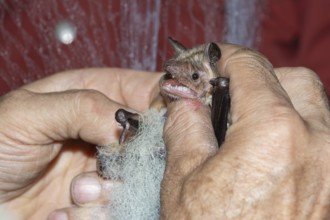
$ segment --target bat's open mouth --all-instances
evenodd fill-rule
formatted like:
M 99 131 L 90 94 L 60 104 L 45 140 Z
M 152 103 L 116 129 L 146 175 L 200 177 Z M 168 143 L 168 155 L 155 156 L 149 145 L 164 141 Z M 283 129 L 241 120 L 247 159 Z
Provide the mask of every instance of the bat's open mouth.
M 178 98 L 178 97 L 185 98 L 195 98 L 197 97 L 197 93 L 183 84 L 179 82 L 168 73 L 164 76 L 164 79 L 162 83 L 161 82 L 161 86 L 164 92 L 168 94 L 166 95 L 172 96 L 174 99 L 175 97 Z

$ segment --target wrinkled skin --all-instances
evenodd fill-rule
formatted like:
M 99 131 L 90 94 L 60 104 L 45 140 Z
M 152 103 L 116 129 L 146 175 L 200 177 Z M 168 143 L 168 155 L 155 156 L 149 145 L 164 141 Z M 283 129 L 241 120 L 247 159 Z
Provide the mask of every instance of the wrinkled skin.
M 230 78 L 231 112 L 232 123 L 227 132 L 225 141 L 218 151 L 210 120 L 210 110 L 195 100 L 182 100 L 168 103 L 168 118 L 164 128 L 164 137 L 168 150 L 167 165 L 161 191 L 161 219 L 328 219 L 330 211 L 329 203 L 330 193 L 330 152 L 329 111 L 328 102 L 318 77 L 310 70 L 303 68 L 280 68 L 274 69 L 264 57 L 253 51 L 231 45 L 221 45 L 223 56 L 218 66 L 224 76 Z M 63 210 L 71 217 L 73 212 L 82 213 L 87 209 L 82 207 L 78 209 L 68 208 Z M 100 203 L 101 199 L 90 200 L 90 204 Z
M 225 141 L 218 151 L 210 120 L 210 110 L 196 101 L 188 99 L 172 102 L 168 106 L 168 118 L 164 128 L 164 138 L 168 151 L 167 166 L 161 189 L 161 219 L 168 219 L 325 219 L 329 219 L 330 177 L 330 150 L 329 113 L 328 102 L 318 77 L 310 70 L 303 68 L 273 68 L 263 56 L 251 50 L 231 45 L 220 45 L 223 55 L 218 67 L 225 78 L 230 78 L 231 112 L 232 123 L 227 132 Z M 78 219 L 72 217 L 72 213 L 86 213 L 86 207 L 61 209 L 72 219 Z M 101 201 L 101 198 L 84 203 L 92 205 Z M 80 182 L 76 181 L 73 186 Z
M 231 109 L 232 124 L 227 132 L 225 141 L 219 150 L 217 150 L 210 123 L 210 110 L 188 100 L 170 103 L 168 107 L 168 119 L 164 129 L 164 136 L 168 151 L 168 160 L 161 193 L 162 211 L 162 219 L 328 219 L 330 215 L 330 147 L 329 112 L 328 103 L 321 84 L 314 72 L 304 68 L 285 68 L 273 69 L 267 60 L 259 54 L 249 50 L 228 45 L 221 47 L 223 56 L 219 64 L 220 72 L 230 79 Z
M 17 219 L 46 219 L 49 213 L 55 209 L 75 205 L 79 207 L 84 205 L 78 199 L 84 199 L 84 194 L 70 196 L 70 183 L 77 174 L 90 171 L 95 171 L 95 145 L 101 145 L 118 141 L 120 127 L 114 118 L 114 114 L 117 109 L 122 107 L 131 109 L 135 111 L 143 111 L 149 108 L 149 104 L 159 92 L 158 88 L 159 74 L 118 69 L 107 69 L 91 69 L 71 71 L 54 75 L 25 86 L 2 97 L 0 101 L 0 197 L 1 205 L 0 217 L 2 212 L 6 211 L 8 215 L 14 214 Z M 86 173 L 92 178 L 97 178 L 96 173 Z M 84 141 L 68 141 L 72 139 L 80 139 Z M 7 219 L 15 219 L 13 216 Z M 79 189 L 74 191 L 80 193 Z
M 274 69 L 265 58 L 253 51 L 230 45 L 220 45 L 223 55 L 218 67 L 223 75 L 230 78 L 231 112 L 232 125 L 228 130 L 225 141 L 218 151 L 211 126 L 209 109 L 192 100 L 183 100 L 170 103 L 168 107 L 168 118 L 164 130 L 164 137 L 168 150 L 167 166 L 162 186 L 161 197 L 162 207 L 161 214 L 162 219 L 327 219 L 329 215 L 330 180 L 329 169 L 330 165 L 329 108 L 320 81 L 312 71 L 304 68 L 284 68 Z M 57 213 L 65 213 L 69 219 L 91 219 L 90 208 L 108 202 L 102 196 L 81 202 L 81 197 L 72 196 L 76 207 L 68 207 L 54 212 L 50 219 L 59 219 Z M 112 190 L 107 185 L 109 181 L 102 182 L 94 174 L 84 173 L 72 181 L 72 189 L 80 188 L 80 193 L 86 192 L 82 179 L 87 178 L 94 179 L 103 186 L 100 194 L 105 195 L 107 190 Z M 57 186 L 49 187 L 48 192 L 63 185 L 63 189 L 67 190 L 68 185 L 62 184 L 69 182 L 71 178 L 70 171 L 57 164 L 59 171 L 56 175 L 65 174 L 67 178 L 58 180 L 54 177 L 46 179 L 47 183 L 54 182 Z M 54 195 L 66 198 L 66 202 L 53 205 L 54 209 L 70 203 L 65 191 Z M 46 200 L 42 197 L 38 200 L 44 203 L 52 197 L 50 193 Z M 87 139 L 91 142 L 107 142 L 110 140 L 99 140 Z M 84 170 L 75 170 L 72 176 Z M 47 192 L 37 187 L 35 191 Z M 78 166 L 71 166 L 72 171 Z M 135 104 L 131 107 L 138 109 Z M 151 100 L 150 96 L 144 100 Z

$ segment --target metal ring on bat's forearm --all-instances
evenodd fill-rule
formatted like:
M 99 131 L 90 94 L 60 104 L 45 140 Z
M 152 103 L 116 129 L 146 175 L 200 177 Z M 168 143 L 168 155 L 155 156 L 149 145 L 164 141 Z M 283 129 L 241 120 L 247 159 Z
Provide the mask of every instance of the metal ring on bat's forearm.
M 212 123 L 218 143 L 219 148 L 225 139 L 226 131 L 227 131 L 228 115 L 230 106 L 229 85 L 229 79 L 224 77 L 217 77 L 211 80 L 210 79 L 210 83 L 213 87 L 212 101 L 211 112 L 211 117 Z

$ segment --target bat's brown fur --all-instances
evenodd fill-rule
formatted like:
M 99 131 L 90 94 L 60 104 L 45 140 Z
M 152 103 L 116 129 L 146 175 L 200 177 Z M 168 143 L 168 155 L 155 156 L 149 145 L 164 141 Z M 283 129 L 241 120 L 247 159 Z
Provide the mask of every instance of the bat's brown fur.
M 182 44 L 170 38 L 169 40 L 173 47 L 176 53 L 175 56 L 167 61 L 164 66 L 165 74 L 160 83 L 161 91 L 163 95 L 168 96 L 173 99 L 180 98 L 180 96 L 174 88 L 185 87 L 190 89 L 189 95 L 201 100 L 204 104 L 210 104 L 211 98 L 212 87 L 209 82 L 213 78 L 219 76 L 215 63 L 216 61 L 220 59 L 221 53 L 219 47 L 214 43 L 210 43 L 205 45 L 201 45 L 187 50 Z M 173 87 L 170 86 L 171 82 Z

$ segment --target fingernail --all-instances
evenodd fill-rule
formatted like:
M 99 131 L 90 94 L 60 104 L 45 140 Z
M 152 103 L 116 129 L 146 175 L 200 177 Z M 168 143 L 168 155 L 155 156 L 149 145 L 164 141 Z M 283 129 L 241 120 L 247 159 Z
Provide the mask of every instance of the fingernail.
M 48 217 L 47 220 L 68 220 L 68 217 L 66 212 L 60 211 L 56 211 L 52 212 Z
M 96 200 L 100 197 L 101 191 L 101 186 L 98 180 L 95 178 L 88 176 L 84 176 L 77 179 L 76 180 L 73 184 L 72 188 L 73 196 L 74 201 L 78 203 L 87 203 L 92 202 Z

